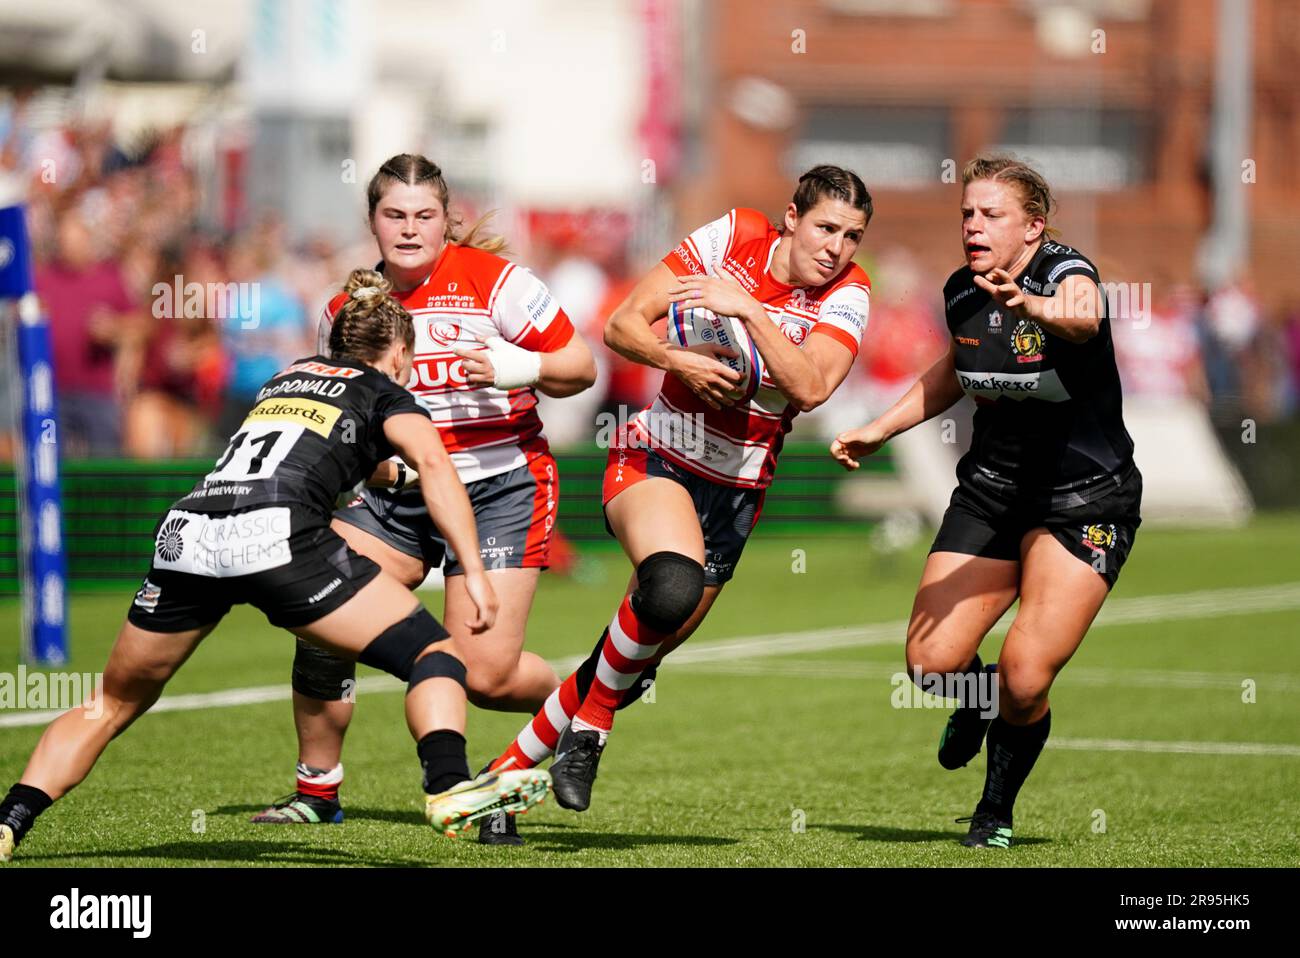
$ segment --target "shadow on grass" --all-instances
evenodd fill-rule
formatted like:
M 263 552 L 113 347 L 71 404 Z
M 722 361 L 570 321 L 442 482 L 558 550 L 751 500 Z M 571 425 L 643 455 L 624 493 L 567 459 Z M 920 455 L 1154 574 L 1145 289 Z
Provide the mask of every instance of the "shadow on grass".
M 860 841 L 903 843 L 948 842 L 956 843 L 962 838 L 964 832 L 896 828 L 883 826 L 843 824 L 808 824 L 808 830 L 818 829 L 847 834 L 855 834 Z M 1016 835 L 1013 840 L 1013 846 L 1051 843 L 1052 839 L 1037 837 L 1023 837 Z
M 34 863 L 41 862 L 53 864 L 65 859 L 164 859 L 173 864 L 202 866 L 217 862 L 230 862 L 243 865 L 272 864 L 284 865 L 295 864 L 318 866 L 424 867 L 430 864 L 429 860 L 387 858 L 353 854 L 344 850 L 318 847 L 309 844 L 262 841 L 211 841 L 197 839 L 191 842 L 172 842 L 136 849 L 121 849 L 109 851 L 88 851 L 42 855 L 26 855 L 23 860 Z
M 528 827 L 525 820 L 520 820 L 520 832 L 529 847 L 537 851 L 556 853 L 575 853 L 590 849 L 625 851 L 654 846 L 715 847 L 739 844 L 739 839 L 708 836 L 673 834 L 642 834 L 577 830 L 578 826 L 549 822 L 540 822 L 534 827 Z
M 413 810 L 397 810 L 385 808 L 374 808 L 347 805 L 344 809 L 344 825 L 349 821 L 376 821 L 420 826 L 425 828 L 429 827 L 421 812 Z M 244 820 L 265 810 L 269 805 L 232 805 L 222 806 L 212 810 L 209 815 L 229 815 L 238 817 Z M 268 825 L 273 828 L 278 826 Z

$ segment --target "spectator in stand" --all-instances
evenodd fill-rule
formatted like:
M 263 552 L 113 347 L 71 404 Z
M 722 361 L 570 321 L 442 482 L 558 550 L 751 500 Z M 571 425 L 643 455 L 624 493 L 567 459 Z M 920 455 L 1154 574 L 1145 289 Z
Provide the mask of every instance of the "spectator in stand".
M 116 261 L 96 258 L 91 231 L 77 209 L 68 208 L 58 220 L 56 257 L 53 261 L 35 268 L 35 287 L 49 318 L 53 349 L 55 382 L 59 397 L 64 454 L 71 456 L 109 456 L 119 454 L 121 446 L 122 407 L 134 392 L 134 379 L 138 375 L 144 326 L 137 301 L 129 293 Z
M 1288 407 L 1292 416 L 1300 407 L 1300 303 L 1293 303 L 1285 310 L 1282 330 L 1283 346 L 1285 351 L 1289 386 L 1289 402 Z
M 1203 294 L 1203 304 L 1198 317 L 1198 326 L 1212 405 L 1222 416 L 1235 417 L 1240 409 L 1243 388 L 1241 363 L 1243 352 L 1253 339 L 1259 327 L 1259 307 L 1246 285 L 1235 281 L 1214 292 Z
M 260 387 L 293 359 L 313 354 L 315 350 L 314 330 L 309 329 L 306 309 L 278 268 L 286 250 L 283 226 L 275 220 L 269 219 L 262 222 L 250 237 L 236 242 L 229 257 L 229 282 L 241 284 L 232 310 L 229 302 L 219 318 L 224 347 L 230 361 L 228 387 L 218 428 L 219 435 L 228 436 L 236 432 Z
M 1277 322 L 1262 319 L 1252 338 L 1240 352 L 1238 359 L 1242 385 L 1242 416 L 1264 423 L 1277 422 L 1292 411 L 1291 395 L 1285 339 L 1279 316 Z
M 1205 404 L 1210 398 L 1196 326 L 1197 300 L 1195 291 L 1189 286 L 1173 283 L 1169 277 L 1163 277 L 1152 286 L 1153 301 L 1147 304 L 1148 313 L 1144 316 L 1112 316 L 1112 332 L 1125 397 L 1135 399 L 1194 399 Z
M 217 332 L 205 313 L 192 316 L 184 301 L 174 302 L 175 276 L 206 289 L 221 278 L 213 258 L 197 254 L 185 260 L 178 249 L 156 258 L 155 281 L 168 287 L 168 295 L 152 299 L 152 333 L 147 344 L 140 390 L 127 411 L 123 449 L 130 457 L 158 459 L 197 456 L 207 447 L 206 422 L 202 409 L 205 398 L 210 406 L 224 364 Z

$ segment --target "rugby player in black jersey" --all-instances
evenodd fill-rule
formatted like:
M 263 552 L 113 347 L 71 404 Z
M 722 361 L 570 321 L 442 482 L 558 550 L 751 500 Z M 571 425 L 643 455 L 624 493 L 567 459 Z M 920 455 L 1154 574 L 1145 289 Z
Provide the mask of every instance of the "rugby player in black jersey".
M 964 766 L 978 753 L 987 734 L 989 756 L 984 789 L 962 844 L 978 847 L 1009 847 L 1015 799 L 1047 740 L 1051 722 L 1048 694 L 1054 678 L 1075 652 L 1119 574 L 1140 523 L 1141 477 L 1132 460 L 1133 444 L 1122 422 L 1120 388 L 1106 306 L 1095 265 L 1084 255 L 1054 239 L 1047 222 L 1054 203 L 1048 184 L 1030 166 L 1008 155 L 981 155 L 963 168 L 962 238 L 967 264 L 953 273 L 944 288 L 946 319 L 952 338 L 949 349 L 894 406 L 867 425 L 841 434 L 831 445 L 832 456 L 850 470 L 890 438 L 943 412 L 967 393 L 976 403 L 972 447 L 957 465 L 958 482 L 922 573 L 907 634 L 906 661 L 914 680 L 942 673 L 963 704 L 949 718 L 939 745 L 939 762 L 948 770 Z M 1019 597 L 1020 604 L 996 662 L 986 672 L 977 651 L 985 635 Z
M 491 628 L 499 606 L 479 555 L 477 531 L 468 497 L 428 415 L 403 386 L 410 374 L 415 331 L 409 313 L 388 295 L 388 282 L 377 272 L 357 269 L 350 277 L 330 335 L 331 356 L 299 360 L 270 380 L 211 472 L 169 510 L 157 528 L 153 562 L 115 642 L 96 697 L 60 716 L 45 730 L 19 780 L 0 803 L 0 860 L 8 860 L 39 814 L 83 780 L 108 744 L 158 699 L 167 681 L 235 603 L 252 603 L 273 623 L 328 651 L 387 671 L 408 683 L 404 713 L 423 769 L 427 819 L 439 830 L 451 836 L 496 811 L 521 812 L 544 798 L 550 776 L 539 770 L 487 773 L 471 781 L 465 751 L 466 670 L 454 641 L 405 586 L 350 548 L 329 526 L 335 500 L 396 453 L 417 470 L 425 505 L 465 566 L 466 586 L 476 611 L 471 633 Z

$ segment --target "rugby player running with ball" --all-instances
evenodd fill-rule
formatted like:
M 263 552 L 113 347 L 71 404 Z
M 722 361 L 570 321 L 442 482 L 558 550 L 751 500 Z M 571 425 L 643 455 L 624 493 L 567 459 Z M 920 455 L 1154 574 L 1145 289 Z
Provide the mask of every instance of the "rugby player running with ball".
M 872 213 L 872 199 L 857 175 L 835 166 L 817 166 L 802 175 L 778 227 L 754 209 L 735 209 L 694 231 L 647 273 L 608 320 L 605 343 L 625 358 L 665 371 L 662 389 L 649 407 L 635 415 L 609 454 L 602 493 L 606 520 L 635 568 L 626 593 L 588 659 L 555 693 L 492 767 L 530 768 L 556 752 L 552 773 L 558 803 L 577 812 L 588 808 L 599 759 L 619 708 L 643 694 L 659 662 L 698 628 L 734 570 L 760 514 L 784 438 L 797 414 L 820 406 L 844 380 L 854 361 L 869 312 L 869 279 L 853 261 Z M 763 377 L 752 399 L 737 398 L 740 374 L 720 361 L 718 345 L 678 346 L 654 335 L 650 325 L 669 313 L 671 304 L 703 308 L 741 323 L 762 359 Z M 694 448 L 679 448 L 675 426 L 698 415 L 704 434 Z

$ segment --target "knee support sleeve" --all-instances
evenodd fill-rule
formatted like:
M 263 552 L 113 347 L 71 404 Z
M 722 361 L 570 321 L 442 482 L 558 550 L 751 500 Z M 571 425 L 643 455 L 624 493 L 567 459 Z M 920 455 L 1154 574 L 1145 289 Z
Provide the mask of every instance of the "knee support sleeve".
M 674 632 L 686 623 L 703 598 L 705 570 L 703 566 L 693 559 L 675 552 L 663 551 L 648 556 L 637 568 L 638 587 L 631 597 L 631 607 L 636 616 L 652 629 L 665 634 Z
M 408 682 L 408 693 L 421 682 L 433 678 L 451 678 L 464 688 L 466 684 L 466 669 L 463 663 L 451 654 L 439 650 L 418 658 L 412 667 Z
M 433 643 L 446 639 L 450 634 L 423 606 L 419 606 L 403 619 L 383 631 L 363 650 L 359 657 L 360 662 L 387 672 L 404 681 L 409 681 L 417 658 L 423 650 Z
M 321 701 L 338 701 L 343 699 L 348 690 L 354 686 L 356 672 L 355 663 L 318 648 L 298 638 L 293 664 L 291 685 L 294 691 L 304 696 Z

